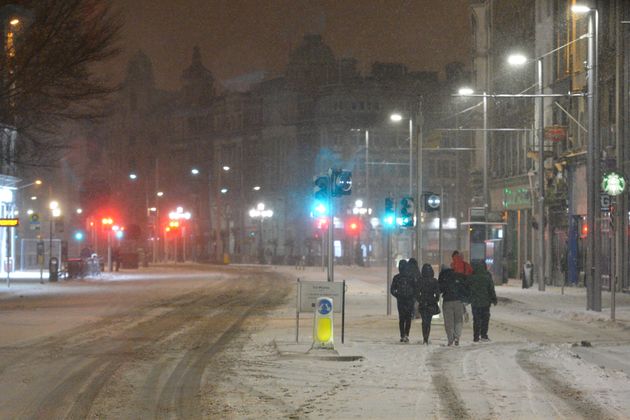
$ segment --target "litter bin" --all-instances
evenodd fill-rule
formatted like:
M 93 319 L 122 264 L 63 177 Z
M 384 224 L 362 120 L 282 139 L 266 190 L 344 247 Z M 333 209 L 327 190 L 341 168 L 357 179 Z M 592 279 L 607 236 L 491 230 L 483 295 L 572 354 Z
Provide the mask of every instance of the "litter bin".
M 59 262 L 58 258 L 54 257 L 51 257 L 49 261 L 49 280 L 50 282 L 54 282 L 58 281 L 59 271 Z

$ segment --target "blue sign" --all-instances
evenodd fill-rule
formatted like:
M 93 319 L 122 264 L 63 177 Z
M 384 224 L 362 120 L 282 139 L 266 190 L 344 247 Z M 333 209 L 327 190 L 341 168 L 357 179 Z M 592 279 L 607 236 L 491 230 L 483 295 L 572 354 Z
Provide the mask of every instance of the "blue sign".
M 326 315 L 332 311 L 332 301 L 325 299 L 319 302 L 318 312 L 322 315 Z

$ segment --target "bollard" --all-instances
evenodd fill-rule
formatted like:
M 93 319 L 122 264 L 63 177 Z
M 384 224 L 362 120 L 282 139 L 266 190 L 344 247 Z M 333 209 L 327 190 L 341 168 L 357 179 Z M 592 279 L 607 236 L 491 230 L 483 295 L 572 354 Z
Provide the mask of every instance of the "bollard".
M 313 343 L 312 348 L 317 349 L 334 349 L 333 332 L 333 299 L 326 297 L 318 297 L 316 305 L 316 309 L 314 318 L 313 337 Z
M 49 261 L 49 282 L 54 282 L 58 281 L 59 269 L 59 260 L 55 257 L 51 257 Z

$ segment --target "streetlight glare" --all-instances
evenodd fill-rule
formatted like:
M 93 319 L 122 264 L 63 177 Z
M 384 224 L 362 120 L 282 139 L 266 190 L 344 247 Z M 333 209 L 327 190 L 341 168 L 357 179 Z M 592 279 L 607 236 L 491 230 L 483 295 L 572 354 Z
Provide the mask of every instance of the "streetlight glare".
M 77 214 L 82 214 L 83 212 L 82 208 L 77 208 L 76 211 Z
M 197 175 L 201 172 L 196 168 L 193 168 L 192 170 L 191 168 L 191 174 L 193 175 Z
M 571 8 L 572 13 L 581 14 L 587 13 L 591 11 L 591 8 L 585 5 L 578 4 L 574 4 Z
M 159 197 L 162 197 L 164 194 L 164 192 L 160 191 L 159 191 L 155 194 Z
M 230 166 L 228 166 L 226 165 L 221 168 L 225 171 L 229 171 L 231 169 Z
M 136 180 L 137 178 L 137 174 L 133 173 L 131 173 L 130 172 L 129 177 L 132 180 Z
M 462 96 L 465 96 L 474 94 L 474 90 L 471 88 L 467 87 L 463 87 L 458 90 L 458 94 Z
M 61 209 L 57 208 L 53 209 L 52 210 L 52 216 L 55 217 L 59 217 L 61 214 Z
M 34 183 L 37 185 L 40 185 L 44 182 L 42 180 L 38 179 L 36 179 Z
M 223 188 L 219 191 L 223 194 L 225 194 L 229 191 L 228 190 L 227 188 Z
M 524 64 L 527 62 L 527 58 L 525 55 L 521 54 L 512 54 L 510 55 L 509 55 L 507 60 L 510 65 L 512 65 L 519 66 Z
M 394 122 L 400 122 L 402 119 L 402 115 L 397 113 L 395 113 L 390 115 L 390 120 Z
M 258 191 L 262 188 L 259 186 L 254 186 L 253 189 L 254 191 Z
M 11 26 L 16 26 L 20 24 L 20 19 L 16 18 L 14 18 L 9 21 L 9 22 Z
M 59 205 L 57 201 L 51 201 L 49 204 L 49 209 L 55 211 L 53 210 L 58 209 Z

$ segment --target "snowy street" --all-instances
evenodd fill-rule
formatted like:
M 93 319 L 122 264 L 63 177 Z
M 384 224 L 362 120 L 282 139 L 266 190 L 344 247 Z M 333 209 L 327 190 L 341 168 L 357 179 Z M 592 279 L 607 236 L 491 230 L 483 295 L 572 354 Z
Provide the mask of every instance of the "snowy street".
M 609 322 L 608 293 L 604 293 L 604 313 L 584 311 L 584 289 L 548 288 L 547 292 L 510 286 L 496 286 L 500 304 L 492 308 L 489 343 L 473 343 L 471 321 L 465 324 L 460 347 L 447 347 L 442 321 L 435 318 L 429 347 L 421 344 L 419 319 L 412 324 L 410 344 L 398 343 L 395 298 L 392 316 L 385 316 L 385 277 L 383 268 L 337 267 L 335 279 L 348 281 L 345 343 L 341 345 L 339 316 L 335 320 L 336 358 L 310 353 L 312 314 L 301 314 L 300 342 L 295 344 L 295 279 L 322 280 L 325 274 L 318 268 L 296 271 L 292 267 L 208 266 L 185 265 L 103 275 L 102 279 L 44 284 L 22 281 L 0 290 L 0 418 L 10 418 L 350 418 L 628 418 L 630 402 L 630 295 L 618 294 L 618 322 Z

